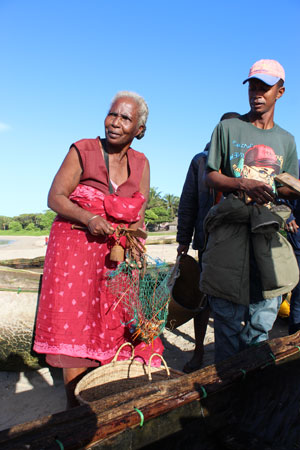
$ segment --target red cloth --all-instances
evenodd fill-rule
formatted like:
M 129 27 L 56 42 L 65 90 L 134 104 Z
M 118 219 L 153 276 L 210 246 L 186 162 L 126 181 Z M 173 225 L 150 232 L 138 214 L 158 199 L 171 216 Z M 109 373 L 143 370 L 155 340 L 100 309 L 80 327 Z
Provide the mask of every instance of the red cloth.
M 122 303 L 118 303 L 106 287 L 106 271 L 117 267 L 117 263 L 111 262 L 109 256 L 111 247 L 114 243 L 114 237 L 95 237 L 85 231 L 72 229 L 69 221 L 57 217 L 53 224 L 50 235 L 45 262 L 43 280 L 38 309 L 34 350 L 39 353 L 60 354 L 76 357 L 89 358 L 100 361 L 104 364 L 109 363 L 122 343 L 129 340 L 131 336 L 129 328 L 125 325 L 130 319 Z M 139 220 L 139 212 L 144 202 L 144 197 L 137 191 L 131 198 L 119 197 L 115 194 L 106 196 L 98 190 L 89 186 L 79 185 L 71 195 L 70 199 L 85 209 L 100 215 L 111 222 L 115 228 L 120 223 L 128 225 Z M 163 353 L 163 347 L 158 337 L 153 344 L 147 345 L 143 342 L 134 341 L 135 349 L 135 354 L 147 362 L 152 352 Z M 127 359 L 130 353 L 127 346 L 120 354 L 120 359 Z M 160 358 L 153 358 L 154 365 L 160 365 Z

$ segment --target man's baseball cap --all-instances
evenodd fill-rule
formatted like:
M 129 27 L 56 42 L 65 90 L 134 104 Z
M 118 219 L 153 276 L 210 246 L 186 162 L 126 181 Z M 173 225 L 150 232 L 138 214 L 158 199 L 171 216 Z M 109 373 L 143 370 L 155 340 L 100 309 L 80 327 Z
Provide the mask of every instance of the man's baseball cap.
M 252 78 L 256 78 L 271 86 L 275 85 L 280 79 L 285 80 L 285 72 L 281 64 L 275 60 L 267 59 L 263 59 L 254 63 L 250 69 L 249 74 L 247 79 L 243 81 L 243 85 Z

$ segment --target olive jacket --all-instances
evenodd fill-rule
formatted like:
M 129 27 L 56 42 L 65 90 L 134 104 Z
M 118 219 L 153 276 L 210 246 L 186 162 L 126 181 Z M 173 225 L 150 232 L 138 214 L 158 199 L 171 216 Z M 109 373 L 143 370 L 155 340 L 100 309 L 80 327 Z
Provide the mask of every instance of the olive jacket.
M 250 238 L 253 246 L 254 255 L 261 279 L 263 298 L 268 299 L 291 291 L 297 284 L 299 280 L 299 271 L 296 259 L 292 248 L 288 241 L 279 231 L 290 214 L 290 209 L 285 205 L 276 206 L 271 209 L 253 204 L 246 204 L 235 195 L 231 194 L 220 203 L 211 208 L 205 219 L 204 228 L 206 239 L 206 243 L 202 261 L 202 270 L 200 284 L 201 291 L 212 296 L 223 298 L 238 304 L 249 305 L 250 301 L 250 273 L 249 252 Z

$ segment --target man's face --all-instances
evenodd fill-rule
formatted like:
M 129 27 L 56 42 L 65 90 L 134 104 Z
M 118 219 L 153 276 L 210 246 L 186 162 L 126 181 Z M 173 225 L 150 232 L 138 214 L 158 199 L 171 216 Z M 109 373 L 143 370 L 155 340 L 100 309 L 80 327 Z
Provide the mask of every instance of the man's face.
M 274 107 L 277 99 L 283 95 L 285 89 L 283 86 L 279 87 L 277 83 L 273 86 L 270 86 L 258 79 L 254 78 L 249 80 L 248 85 L 249 105 L 250 103 L 251 112 L 257 115 L 262 115 L 267 112 L 271 111 Z
M 249 179 L 253 179 L 264 182 L 265 183 L 271 186 L 275 185 L 274 184 L 274 178 L 276 174 L 275 169 L 271 167 L 267 167 L 251 166 L 244 165 L 242 172 L 242 177 Z

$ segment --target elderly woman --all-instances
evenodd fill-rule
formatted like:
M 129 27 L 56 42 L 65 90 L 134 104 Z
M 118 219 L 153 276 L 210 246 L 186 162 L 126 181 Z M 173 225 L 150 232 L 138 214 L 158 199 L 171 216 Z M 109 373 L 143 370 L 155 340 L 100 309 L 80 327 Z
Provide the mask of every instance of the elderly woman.
M 119 92 L 113 100 L 105 121 L 105 139 L 84 139 L 72 144 L 68 153 L 55 177 L 49 193 L 48 201 L 49 207 L 58 213 L 51 230 L 45 262 L 42 288 L 39 302 L 34 349 L 37 352 L 46 354 L 46 360 L 50 365 L 63 368 L 63 373 L 69 407 L 76 405 L 73 391 L 76 383 L 88 368 L 109 363 L 122 343 L 130 339 L 131 334 L 126 324 L 130 320 L 122 303 L 118 303 L 106 286 L 106 271 L 115 268 L 117 263 L 110 261 L 110 251 L 114 243 L 114 229 L 120 224 L 134 228 L 142 227 L 149 190 L 149 162 L 143 154 L 132 149 L 131 144 L 134 138 L 140 139 L 144 136 L 148 112 L 147 104 L 141 96 L 131 92 Z M 162 353 L 163 349 L 160 338 L 154 340 L 154 348 L 142 342 L 134 341 L 136 355 L 147 361 L 153 351 Z M 119 359 L 128 359 L 128 349 L 124 347 Z M 87 229 L 80 230 L 73 227 L 74 223 L 83 225 Z

